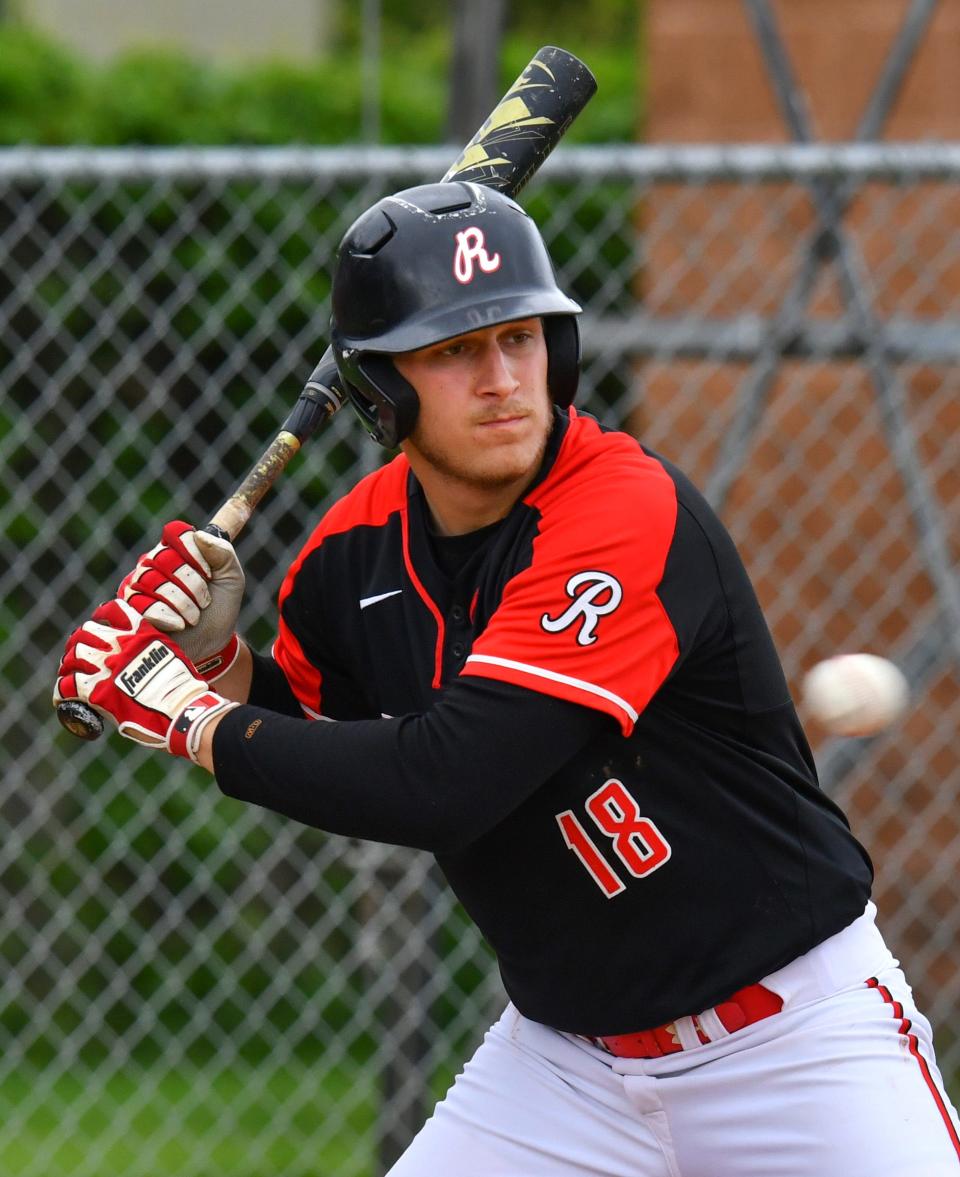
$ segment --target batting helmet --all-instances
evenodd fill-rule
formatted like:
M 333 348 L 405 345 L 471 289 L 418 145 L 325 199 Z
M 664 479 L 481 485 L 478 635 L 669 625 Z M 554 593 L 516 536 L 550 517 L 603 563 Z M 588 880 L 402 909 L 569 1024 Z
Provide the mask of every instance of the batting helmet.
M 555 402 L 564 407 L 572 403 L 578 382 L 580 352 L 577 316 L 581 308 L 558 288 L 549 255 L 534 221 L 515 201 L 494 190 L 463 181 L 418 185 L 382 199 L 361 216 L 345 234 L 338 253 L 333 280 L 331 342 L 338 370 L 352 403 L 374 440 L 392 449 L 413 429 L 419 408 L 417 392 L 396 370 L 391 355 L 420 348 L 469 332 L 518 319 L 542 317 L 548 356 L 548 386 Z

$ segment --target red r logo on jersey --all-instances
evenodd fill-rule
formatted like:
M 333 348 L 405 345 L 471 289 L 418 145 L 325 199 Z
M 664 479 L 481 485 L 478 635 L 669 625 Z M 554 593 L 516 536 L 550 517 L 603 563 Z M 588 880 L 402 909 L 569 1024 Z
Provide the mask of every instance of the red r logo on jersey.
M 595 631 L 599 618 L 614 611 L 622 601 L 622 586 L 612 575 L 597 571 L 586 571 L 575 574 L 568 580 L 564 590 L 573 602 L 556 618 L 544 613 L 539 621 L 543 629 L 549 632 L 559 632 L 568 628 L 581 618 L 581 626 L 576 638 L 580 646 L 592 645 L 598 639 Z
M 462 285 L 471 282 L 474 276 L 474 261 L 478 264 L 482 272 L 489 273 L 496 271 L 500 267 L 501 260 L 500 253 L 488 254 L 485 245 L 484 233 L 480 228 L 473 226 L 455 234 L 457 245 L 454 261 L 454 276 Z

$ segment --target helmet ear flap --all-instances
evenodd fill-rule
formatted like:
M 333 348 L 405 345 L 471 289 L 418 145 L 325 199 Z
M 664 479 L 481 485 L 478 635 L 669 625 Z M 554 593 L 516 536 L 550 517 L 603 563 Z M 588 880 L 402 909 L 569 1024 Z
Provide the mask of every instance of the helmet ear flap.
M 552 315 L 543 317 L 542 321 L 548 356 L 547 382 L 554 403 L 562 408 L 567 408 L 574 402 L 579 379 L 581 352 L 581 339 L 578 319 L 573 315 Z
M 419 397 L 414 387 L 399 373 L 390 354 L 366 353 L 361 358 L 359 367 L 373 396 L 377 410 L 377 431 L 373 433 L 374 438 L 386 448 L 394 449 L 406 438 L 414 426 L 419 410 Z
M 415 389 L 397 370 L 390 355 L 357 351 L 342 346 L 335 330 L 330 335 L 339 372 L 352 405 L 364 426 L 373 439 L 386 448 L 393 449 L 409 434 L 415 423 L 419 409 L 419 399 Z

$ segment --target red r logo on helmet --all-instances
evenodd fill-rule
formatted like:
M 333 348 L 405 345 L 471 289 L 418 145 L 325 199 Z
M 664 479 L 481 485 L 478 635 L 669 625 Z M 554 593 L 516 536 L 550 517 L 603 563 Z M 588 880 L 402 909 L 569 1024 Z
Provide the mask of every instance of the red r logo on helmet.
M 500 267 L 501 260 L 500 253 L 488 254 L 485 245 L 484 233 L 480 228 L 473 226 L 455 234 L 457 245 L 453 266 L 455 279 L 462 284 L 470 283 L 474 276 L 474 261 L 476 261 L 482 271 L 487 274 L 495 271 Z

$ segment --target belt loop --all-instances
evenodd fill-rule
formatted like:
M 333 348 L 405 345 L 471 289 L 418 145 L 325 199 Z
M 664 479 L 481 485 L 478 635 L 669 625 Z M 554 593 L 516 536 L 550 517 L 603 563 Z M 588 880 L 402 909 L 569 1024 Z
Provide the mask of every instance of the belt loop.
M 730 1032 L 722 1023 L 714 1006 L 697 1015 L 697 1021 L 704 1034 L 712 1043 L 729 1036 Z
M 697 1032 L 693 1016 L 683 1016 L 674 1021 L 673 1026 L 677 1039 L 682 1049 L 686 1051 L 702 1045 Z

